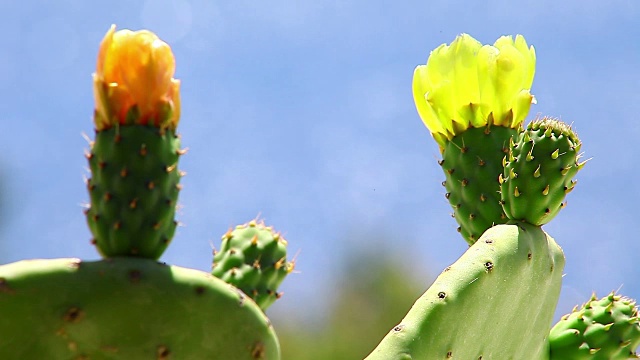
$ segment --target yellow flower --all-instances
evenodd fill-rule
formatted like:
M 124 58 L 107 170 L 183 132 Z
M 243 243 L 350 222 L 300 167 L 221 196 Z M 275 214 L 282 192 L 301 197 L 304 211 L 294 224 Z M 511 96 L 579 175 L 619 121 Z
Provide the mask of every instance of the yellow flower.
M 418 66 L 414 71 L 413 84 L 413 94 L 418 113 L 436 141 L 442 147 L 449 140 L 471 127 L 481 127 L 495 125 L 516 128 L 521 125 L 535 99 L 530 91 L 535 71 L 536 56 L 533 46 L 529 48 L 523 36 L 517 35 L 515 40 L 510 36 L 503 36 L 496 41 L 493 46 L 483 45 L 468 34 L 461 34 L 449 45 L 443 44 L 431 52 L 427 64 Z
M 116 124 L 133 124 L 152 125 L 163 128 L 175 129 L 178 123 L 180 114 L 180 104 L 179 93 L 180 81 L 173 78 L 175 71 L 175 59 L 170 47 L 153 33 L 145 30 L 135 32 L 128 30 L 115 31 L 115 25 L 112 25 L 102 41 L 98 55 L 96 71 L 93 75 L 96 108 L 94 121 L 98 130 L 106 129 Z

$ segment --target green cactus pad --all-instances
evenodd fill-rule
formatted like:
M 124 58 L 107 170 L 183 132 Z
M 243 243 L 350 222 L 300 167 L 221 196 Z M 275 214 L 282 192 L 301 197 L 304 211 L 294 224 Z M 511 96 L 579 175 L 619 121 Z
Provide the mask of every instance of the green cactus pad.
M 566 194 L 572 190 L 577 182 L 572 179 L 585 162 L 579 163 L 581 143 L 575 132 L 566 124 L 558 120 L 549 118 L 544 118 L 530 123 L 526 130 L 520 133 L 517 140 L 510 144 L 509 154 L 506 158 L 503 174 L 501 178 L 501 199 L 505 213 L 511 219 L 525 221 L 535 225 L 544 225 L 554 218 L 563 207 Z
M 414 305 L 402 321 L 389 332 L 367 360 L 435 359 L 501 359 L 548 360 L 548 345 L 547 338 L 560 292 L 565 259 L 562 250 L 551 237 L 538 227 L 523 223 L 516 225 L 498 225 L 491 228 L 452 265 L 444 271 Z
M 204 272 L 162 264 L 148 259 L 125 257 L 92 262 L 75 259 L 29 260 L 0 266 L 0 359 L 194 359 L 279 359 L 279 344 L 271 324 L 257 305 L 237 289 Z
M 595 295 L 585 304 L 580 308 L 575 307 L 571 314 L 566 315 L 551 329 L 549 337 L 551 360 L 617 360 L 636 359 L 640 358 L 635 352 L 640 344 L 640 319 L 635 301 L 612 293 L 601 299 L 597 299 Z
M 440 163 L 445 173 L 446 179 L 444 183 L 447 192 L 446 196 L 454 210 L 453 215 L 460 226 L 458 229 L 466 241 L 471 245 L 490 227 L 497 224 L 504 224 L 508 220 L 500 204 L 500 186 L 498 179 L 503 170 L 502 161 L 507 151 L 510 140 L 517 133 L 516 129 L 500 126 L 471 128 L 449 140 L 443 150 L 443 159 Z
M 287 252 L 287 241 L 278 233 L 274 232 L 272 228 L 265 226 L 263 222 L 254 221 L 241 225 L 223 235 L 221 249 L 215 252 L 212 270 L 213 275 L 237 287 L 253 298 L 260 307 L 264 310 L 282 295 L 277 292 L 277 288 L 284 279 L 294 268 L 294 262 L 286 260 Z
M 90 206 L 86 212 L 88 224 L 94 237 L 93 241 L 103 257 L 124 256 L 133 256 L 157 259 L 161 256 L 172 238 L 177 224 L 174 217 L 179 190 L 179 182 L 181 175 L 177 168 L 178 158 L 181 153 L 179 137 L 171 130 L 161 130 L 153 126 L 129 125 L 115 127 L 97 132 L 88 157 L 92 176 L 87 183 L 90 196 Z

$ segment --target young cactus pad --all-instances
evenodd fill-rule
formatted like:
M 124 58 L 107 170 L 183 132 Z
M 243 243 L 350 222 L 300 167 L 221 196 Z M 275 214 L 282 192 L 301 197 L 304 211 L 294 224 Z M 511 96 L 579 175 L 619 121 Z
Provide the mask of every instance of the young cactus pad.
M 530 91 L 535 71 L 536 56 L 533 47 L 529 47 L 523 36 L 503 36 L 492 45 L 483 45 L 467 34 L 461 34 L 449 45 L 444 44 L 432 51 L 426 64 L 418 66 L 414 71 L 413 84 L 413 94 L 417 111 L 439 146 L 443 156 L 442 165 L 446 178 L 447 197 L 454 210 L 454 215 L 460 226 L 459 230 L 468 244 L 473 244 L 485 230 L 495 224 L 505 223 L 507 219 L 500 204 L 498 176 L 502 173 L 502 161 L 510 140 L 521 127 L 531 105 L 535 100 Z
M 253 298 L 260 307 L 264 310 L 272 304 L 275 300 L 281 296 L 277 291 L 278 286 L 294 268 L 294 261 L 287 261 L 287 241 L 278 233 L 274 232 L 272 228 L 265 226 L 263 222 L 253 220 L 246 224 L 238 226 L 222 236 L 222 242 L 220 250 L 215 251 L 212 269 L 213 275 L 237 287 Z
M 498 225 L 491 228 L 452 265 L 445 270 L 425 293 L 419 298 L 400 324 L 394 327 L 366 360 L 437 359 L 514 359 L 540 360 L 548 359 L 548 342 L 546 341 L 559 295 L 565 259 L 561 247 L 539 227 L 524 223 L 516 225 Z
M 573 190 L 576 183 L 573 178 L 578 171 L 584 166 L 585 162 L 579 162 L 581 143 L 577 135 L 570 126 L 558 120 L 549 118 L 544 118 L 530 123 L 526 130 L 522 131 L 516 140 L 510 143 L 509 155 L 505 157 L 504 172 L 500 177 L 501 189 L 501 201 L 506 214 L 512 220 L 523 220 L 536 225 L 543 225 L 552 220 L 564 206 L 564 201 L 566 194 Z
M 271 324 L 259 307 L 242 292 L 207 273 L 163 264 L 147 259 L 122 257 L 90 262 L 75 259 L 29 260 L 0 266 L 0 359 L 201 359 L 280 359 L 279 344 Z
M 566 315 L 552 328 L 549 336 L 551 360 L 617 360 L 636 359 L 640 358 L 635 351 L 640 345 L 640 319 L 635 301 L 612 293 L 598 300 L 594 294 L 590 300 L 580 308 L 576 307 L 571 314 Z

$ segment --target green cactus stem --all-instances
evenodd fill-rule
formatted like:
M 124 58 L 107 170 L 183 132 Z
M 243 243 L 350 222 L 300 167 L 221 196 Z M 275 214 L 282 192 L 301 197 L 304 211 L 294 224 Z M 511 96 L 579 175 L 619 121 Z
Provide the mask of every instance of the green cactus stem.
M 445 143 L 440 164 L 446 176 L 445 187 L 447 192 L 445 196 L 453 208 L 453 215 L 460 226 L 458 230 L 466 241 L 471 245 L 476 242 L 485 231 L 493 225 L 506 223 L 508 219 L 505 214 L 500 203 L 500 184 L 498 179 L 503 170 L 502 161 L 507 151 L 510 140 L 517 134 L 517 130 L 509 127 L 495 126 L 487 126 L 483 128 L 470 128 Z
M 295 262 L 287 260 L 287 241 L 271 227 L 264 226 L 264 222 L 253 220 L 246 224 L 240 225 L 223 235 L 220 250 L 214 252 L 212 271 L 213 275 L 237 287 L 253 298 L 260 307 L 265 310 L 282 295 L 276 291 L 279 285 L 290 272 L 294 270 Z
M 549 335 L 551 360 L 617 360 L 636 359 L 640 357 L 635 351 L 640 345 L 640 319 L 635 301 L 612 292 L 599 300 L 594 294 L 590 300 L 579 308 L 574 308 L 571 314 L 565 315 L 551 330 Z
M 504 172 L 500 178 L 501 188 L 500 192 L 501 200 L 504 210 L 509 219 L 525 221 L 535 225 L 543 225 L 552 220 L 564 206 L 564 200 L 567 194 L 574 189 L 576 182 L 573 178 L 586 162 L 579 162 L 581 143 L 577 135 L 570 126 L 558 120 L 545 117 L 530 123 L 526 130 L 520 133 L 517 139 L 510 144 L 509 155 L 505 157 Z
M 87 183 L 91 205 L 86 211 L 87 220 L 94 238 L 93 242 L 104 257 L 123 256 L 134 256 L 155 259 L 160 257 L 172 239 L 177 225 L 174 216 L 180 186 L 179 182 L 181 174 L 177 168 L 179 156 L 183 153 L 180 149 L 180 140 L 173 130 L 141 125 L 125 125 L 97 131 L 88 156 L 92 176 Z
M 232 286 L 204 272 L 167 265 L 146 259 L 123 257 L 91 262 L 76 259 L 30 260 L 0 266 L 0 359 L 7 359 L 228 359 L 279 359 L 280 353 L 278 341 L 270 322 L 255 302 Z
M 372 360 L 428 359 L 548 359 L 548 345 L 547 338 L 560 292 L 562 276 L 565 259 L 561 248 L 541 228 L 525 223 L 516 225 L 498 225 L 491 228 L 452 265 L 444 271 L 414 305 L 402 321 L 390 331 L 374 351 L 365 359 Z

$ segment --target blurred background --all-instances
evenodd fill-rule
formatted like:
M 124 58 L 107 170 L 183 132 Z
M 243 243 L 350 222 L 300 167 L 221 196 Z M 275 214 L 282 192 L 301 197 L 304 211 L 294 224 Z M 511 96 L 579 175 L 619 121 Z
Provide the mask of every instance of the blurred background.
M 98 260 L 81 208 L 89 199 L 82 178 L 88 176 L 83 133 L 93 137 L 91 77 L 100 40 L 113 22 L 118 28 L 151 29 L 171 45 L 177 59 L 177 78 L 182 80 L 182 117 L 179 129 L 188 152 L 179 165 L 185 172 L 178 219 L 183 224 L 162 260 L 169 263 L 209 271 L 212 248 L 228 228 L 259 216 L 284 234 L 297 258 L 297 270 L 283 285 L 284 296 L 268 311 L 281 337 L 285 359 L 352 359 L 364 357 L 402 316 L 442 269 L 456 260 L 466 248 L 439 183 L 445 178 L 436 162 L 440 152 L 415 111 L 411 91 L 412 69 L 426 61 L 430 51 L 465 31 L 484 43 L 492 43 L 502 35 L 522 33 L 536 49 L 538 61 L 532 93 L 538 98 L 529 116 L 552 115 L 574 124 L 592 160 L 578 176 L 578 187 L 568 197 L 568 207 L 545 228 L 564 249 L 568 261 L 557 316 L 588 299 L 593 291 L 601 295 L 613 290 L 640 299 L 640 276 L 637 208 L 640 200 L 637 140 L 640 135 L 640 2 L 633 0 L 442 1 L 300 0 L 249 1 L 167 0 L 90 2 L 82 0 L 32 1 L 0 0 L 0 124 L 5 134 L 0 142 L 0 261 L 5 263 L 27 258 L 77 257 Z

